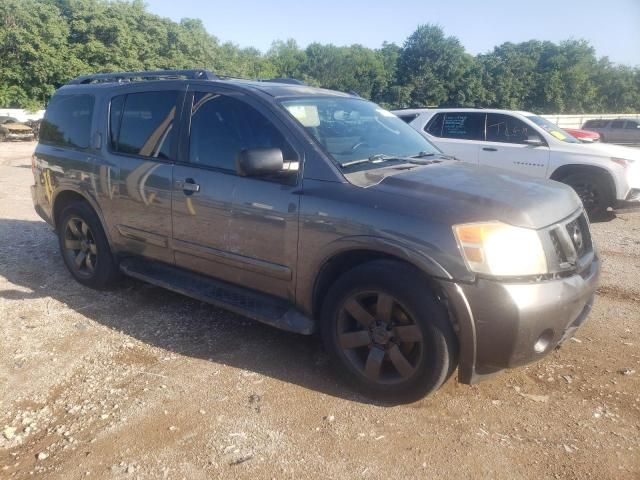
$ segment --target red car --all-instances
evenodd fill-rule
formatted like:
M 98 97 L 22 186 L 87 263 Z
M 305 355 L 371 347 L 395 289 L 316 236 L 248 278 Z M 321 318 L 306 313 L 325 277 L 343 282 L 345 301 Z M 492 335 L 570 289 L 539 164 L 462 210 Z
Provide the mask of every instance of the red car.
M 582 142 L 589 143 L 596 142 L 600 141 L 600 134 L 596 132 L 586 130 L 569 128 L 563 128 L 564 131 L 568 133 Z

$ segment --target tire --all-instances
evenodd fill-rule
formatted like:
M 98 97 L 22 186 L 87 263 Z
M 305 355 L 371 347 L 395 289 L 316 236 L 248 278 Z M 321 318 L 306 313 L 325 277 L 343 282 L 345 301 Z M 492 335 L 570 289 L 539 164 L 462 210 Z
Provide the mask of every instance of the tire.
M 611 214 L 606 210 L 614 204 L 614 195 L 606 179 L 601 175 L 589 172 L 580 172 L 569 175 L 561 180 L 561 182 L 571 186 L 576 192 L 580 198 L 591 220 L 599 220 L 607 217 Z
M 439 303 L 421 272 L 407 264 L 391 260 L 376 260 L 354 268 L 341 276 L 330 289 L 323 304 L 321 319 L 321 332 L 324 344 L 333 365 L 349 384 L 369 396 L 386 400 L 414 401 L 434 392 L 448 379 L 457 366 L 457 339 L 444 307 Z
M 63 210 L 57 228 L 60 249 L 65 265 L 73 277 L 81 284 L 94 289 L 105 289 L 112 285 L 119 276 L 118 266 L 112 254 L 105 234 L 98 216 L 86 202 L 79 202 L 70 205 Z

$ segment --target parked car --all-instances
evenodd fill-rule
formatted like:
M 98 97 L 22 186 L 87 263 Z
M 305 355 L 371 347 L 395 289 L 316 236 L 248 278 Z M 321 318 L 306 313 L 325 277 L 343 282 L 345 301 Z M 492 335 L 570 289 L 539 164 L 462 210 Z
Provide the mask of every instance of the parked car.
M 436 389 L 457 369 L 461 383 L 474 383 L 500 370 L 537 361 L 574 334 L 590 313 L 601 264 L 580 200 L 571 189 L 559 183 L 490 171 L 451 160 L 391 113 L 357 96 L 312 87 L 281 78 L 279 82 L 221 79 L 207 71 L 162 71 L 96 75 L 77 78 L 58 90 L 49 103 L 34 156 L 32 197 L 37 213 L 56 229 L 64 263 L 77 282 L 98 289 L 117 282 L 119 272 L 230 310 L 282 329 L 303 334 L 320 333 L 332 361 L 351 385 L 375 396 L 415 399 Z
M 640 150 L 620 146 L 582 143 L 549 121 L 532 113 L 505 110 L 459 108 L 455 109 L 424 109 L 400 110 L 393 112 L 406 121 L 444 152 L 473 165 L 496 167 L 538 178 L 546 178 L 565 183 L 576 191 L 592 218 L 604 217 L 608 209 L 622 206 L 635 206 L 640 200 Z
M 591 143 L 600 141 L 600 134 L 596 132 L 592 131 L 579 129 L 569 128 L 562 128 L 565 132 L 584 143 Z
M 593 131 L 599 133 L 602 142 L 625 144 L 640 144 L 640 120 L 636 119 L 615 119 L 611 120 L 587 120 L 582 127 L 585 130 Z
M 34 132 L 30 127 L 20 122 L 15 118 L 7 116 L 0 116 L 0 141 L 11 140 L 34 140 Z

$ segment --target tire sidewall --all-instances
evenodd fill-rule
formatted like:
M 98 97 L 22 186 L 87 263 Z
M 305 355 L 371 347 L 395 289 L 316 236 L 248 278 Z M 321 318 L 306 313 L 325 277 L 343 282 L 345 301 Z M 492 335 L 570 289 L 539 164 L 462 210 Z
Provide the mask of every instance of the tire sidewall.
M 66 267 L 74 278 L 80 283 L 86 286 L 97 289 L 104 289 L 111 285 L 114 280 L 117 276 L 117 266 L 112 255 L 110 247 L 98 216 L 88 204 L 83 202 L 77 202 L 65 208 L 60 216 L 60 220 L 57 230 L 59 246 Z M 64 235 L 68 220 L 73 217 L 81 218 L 90 228 L 97 248 L 97 262 L 94 274 L 88 277 L 79 275 L 73 266 L 69 263 L 70 261 L 65 253 L 65 249 L 64 245 L 65 241 Z

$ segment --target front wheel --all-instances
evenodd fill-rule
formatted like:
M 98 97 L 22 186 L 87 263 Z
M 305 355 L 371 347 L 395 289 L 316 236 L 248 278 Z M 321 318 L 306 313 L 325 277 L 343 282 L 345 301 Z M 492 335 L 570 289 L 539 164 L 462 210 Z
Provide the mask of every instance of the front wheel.
M 322 334 L 325 346 L 334 365 L 347 381 L 366 394 L 380 398 L 409 401 L 418 399 L 438 389 L 455 369 L 457 362 L 457 345 L 456 338 L 444 308 L 435 298 L 422 274 L 409 265 L 389 260 L 378 260 L 357 267 L 340 277 L 330 290 L 324 303 L 322 315 Z
M 608 214 L 607 210 L 614 202 L 613 193 L 606 180 L 600 175 L 588 172 L 570 174 L 561 181 L 570 186 L 575 190 L 583 204 L 591 220 L 597 220 L 605 218 Z

